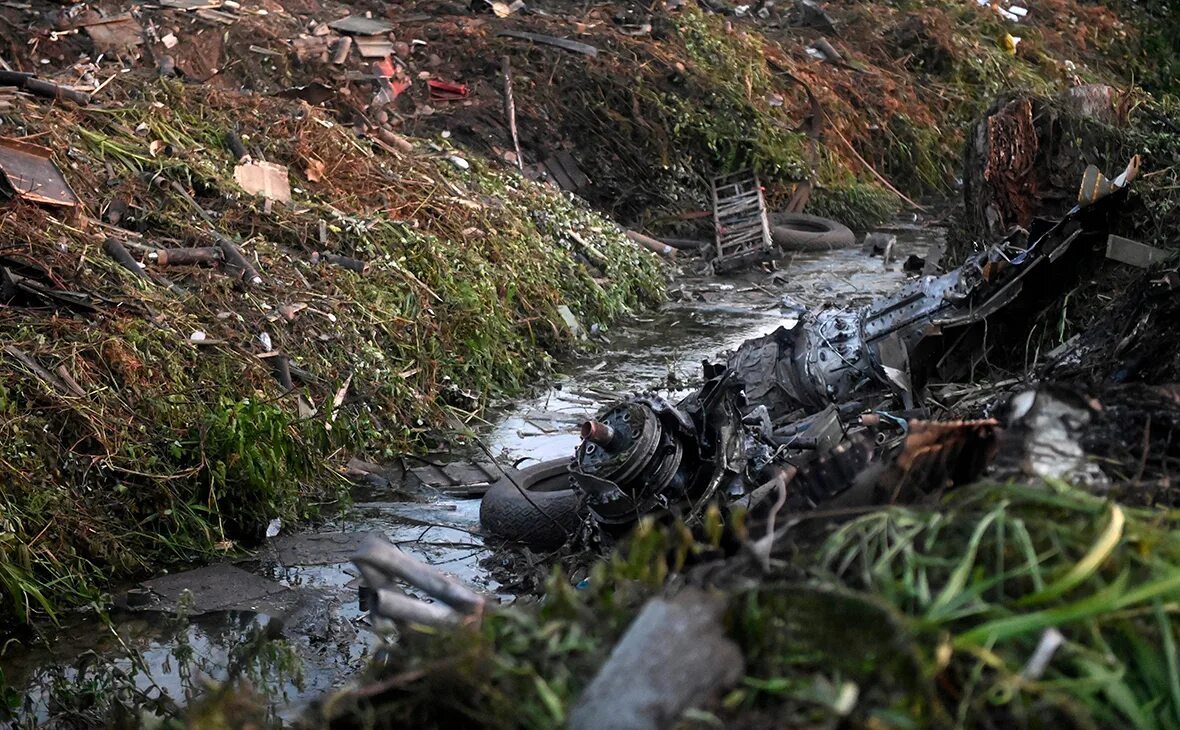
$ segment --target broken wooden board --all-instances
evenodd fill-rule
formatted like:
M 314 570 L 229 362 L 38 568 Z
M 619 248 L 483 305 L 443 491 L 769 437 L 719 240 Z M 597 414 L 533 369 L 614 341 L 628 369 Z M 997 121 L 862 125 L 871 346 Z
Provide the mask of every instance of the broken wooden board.
M 17 197 L 39 204 L 74 208 L 79 205 L 79 200 L 52 159 L 52 150 L 17 140 L 0 137 L 0 174 L 5 192 L 12 197 Z
M 571 192 L 578 192 L 589 186 L 591 181 L 588 177 L 580 168 L 572 156 L 567 150 L 544 160 L 543 164 L 545 171 L 554 182 L 564 190 Z
M 263 161 L 243 163 L 236 166 L 234 172 L 235 181 L 248 193 L 284 203 L 291 204 L 291 194 L 288 176 L 288 170 L 285 166 Z
M 394 54 L 394 44 L 386 38 L 380 37 L 354 37 L 354 44 L 362 58 L 384 58 Z
M 506 470 L 491 462 L 478 462 L 472 463 L 456 462 L 442 465 L 427 465 L 409 469 L 410 474 L 423 485 L 437 489 L 443 493 L 451 496 L 472 497 L 480 495 L 487 490 L 488 486 L 504 476 Z M 507 469 L 514 475 L 518 473 L 515 469 Z
M 103 53 L 119 52 L 143 44 L 143 28 L 130 13 L 120 15 L 84 23 L 80 26 L 87 32 L 94 44 L 96 50 Z

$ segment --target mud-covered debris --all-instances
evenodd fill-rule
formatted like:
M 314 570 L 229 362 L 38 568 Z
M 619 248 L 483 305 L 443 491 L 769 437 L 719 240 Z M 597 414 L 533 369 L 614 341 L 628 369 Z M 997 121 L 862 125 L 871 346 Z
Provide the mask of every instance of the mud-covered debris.
M 96 50 L 106 53 L 116 53 L 130 49 L 143 43 L 143 28 L 131 13 L 124 13 L 116 16 L 90 18 L 76 24 L 76 27 L 84 28 L 94 43 Z
M 394 26 L 387 21 L 355 15 L 350 15 L 329 23 L 326 26 L 341 33 L 352 35 L 371 36 L 388 33 L 394 30 Z
M 696 589 L 686 589 L 671 599 L 657 598 L 647 604 L 616 645 L 608 658 L 570 713 L 569 724 L 572 730 L 655 730 L 672 727 L 687 709 L 701 705 L 738 681 L 742 674 L 744 662 L 738 646 L 725 637 L 720 620 L 725 605 L 723 599 Z
M 1091 461 L 1082 446 L 1080 439 L 1091 419 L 1092 406 L 1077 394 L 1042 388 L 1019 393 L 1009 401 L 1009 427 L 1004 444 L 1005 460 L 1016 464 L 1026 476 L 1064 480 L 1094 488 L 1107 485 L 1107 479 L 1097 465 Z

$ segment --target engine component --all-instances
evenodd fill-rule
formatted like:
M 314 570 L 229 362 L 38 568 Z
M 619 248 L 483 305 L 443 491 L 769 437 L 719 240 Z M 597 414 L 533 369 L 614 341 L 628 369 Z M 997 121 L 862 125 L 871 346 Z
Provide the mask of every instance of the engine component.
M 696 461 L 697 450 L 694 446 L 695 429 L 688 415 L 655 397 L 640 397 L 617 404 L 602 414 L 599 419 L 586 422 L 582 427 L 583 440 L 575 454 L 571 470 L 573 486 L 585 495 L 588 508 L 600 522 L 611 524 L 631 523 L 644 513 L 685 495 L 691 465 L 685 463 L 686 452 Z
M 1007 319 L 1037 308 L 1039 302 L 1066 288 L 1063 283 L 1076 272 L 1076 256 L 1065 256 L 1082 236 L 1105 233 L 1108 214 L 1122 203 L 1122 196 L 1111 194 L 1088 205 L 1079 206 L 1058 222 L 1036 221 L 1027 234 L 1021 230 L 1003 242 L 969 258 L 961 267 L 940 276 L 924 276 L 858 310 L 830 307 L 804 313 L 790 329 L 782 328 L 764 338 L 748 341 L 729 357 L 728 366 L 744 386 L 749 403 L 765 405 L 774 420 L 797 412 L 814 413 L 831 403 L 842 403 L 859 396 L 897 395 L 908 410 L 931 371 L 948 379 L 956 376 L 955 367 L 975 362 L 984 345 L 979 329 L 1002 309 Z

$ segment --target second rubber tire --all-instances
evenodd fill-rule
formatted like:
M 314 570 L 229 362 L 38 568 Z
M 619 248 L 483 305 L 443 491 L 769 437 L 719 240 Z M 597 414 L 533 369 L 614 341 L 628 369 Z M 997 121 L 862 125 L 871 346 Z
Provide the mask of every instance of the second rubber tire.
M 480 520 L 484 529 L 496 537 L 541 549 L 553 548 L 563 544 L 581 523 L 583 516 L 578 495 L 569 486 L 568 457 L 541 462 L 516 472 L 511 479 L 506 476 L 494 483 L 485 494 L 480 504 Z
M 772 216 L 772 240 L 782 251 L 822 251 L 846 248 L 855 245 L 856 239 L 850 228 L 836 221 L 813 215 L 783 213 Z

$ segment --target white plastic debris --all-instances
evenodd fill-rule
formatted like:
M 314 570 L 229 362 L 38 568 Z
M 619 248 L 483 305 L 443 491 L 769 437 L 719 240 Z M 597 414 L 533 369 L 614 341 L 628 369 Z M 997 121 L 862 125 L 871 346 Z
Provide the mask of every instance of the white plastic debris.
M 266 352 L 270 352 L 272 349 L 272 342 L 270 337 L 267 332 L 263 331 L 258 335 L 258 339 L 260 343 Z
M 267 539 L 276 537 L 280 533 L 282 526 L 281 518 L 274 518 L 269 523 L 266 530 L 266 535 Z
M 466 170 L 470 169 L 470 163 L 462 157 L 456 155 L 452 155 L 447 159 L 458 168 L 462 170 Z
M 1055 628 L 1049 628 L 1043 634 L 1032 656 L 1022 671 L 1023 677 L 1030 680 L 1037 680 L 1043 675 L 1055 653 L 1065 641 L 1064 636 Z
M 189 340 L 193 342 L 201 342 L 206 340 L 206 333 L 198 330 L 199 331 L 195 331 L 190 335 Z

